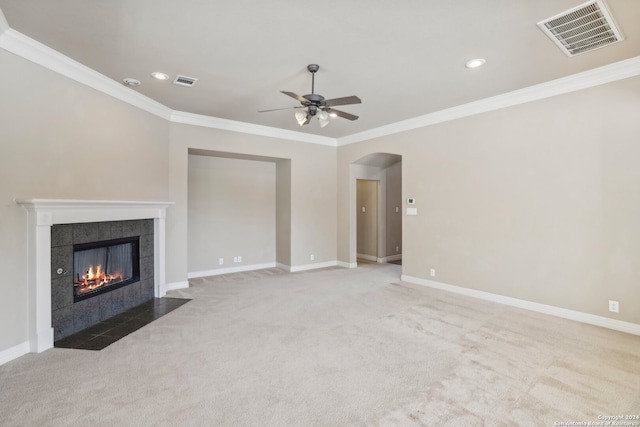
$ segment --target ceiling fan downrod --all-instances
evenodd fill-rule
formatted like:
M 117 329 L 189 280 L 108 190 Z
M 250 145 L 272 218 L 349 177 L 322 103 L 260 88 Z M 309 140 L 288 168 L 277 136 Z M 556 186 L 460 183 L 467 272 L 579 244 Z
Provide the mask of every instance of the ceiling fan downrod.
M 314 94 L 315 78 L 315 74 L 319 69 L 319 65 L 315 64 L 311 64 L 307 66 L 308 71 L 312 73 L 312 89 L 311 94 Z

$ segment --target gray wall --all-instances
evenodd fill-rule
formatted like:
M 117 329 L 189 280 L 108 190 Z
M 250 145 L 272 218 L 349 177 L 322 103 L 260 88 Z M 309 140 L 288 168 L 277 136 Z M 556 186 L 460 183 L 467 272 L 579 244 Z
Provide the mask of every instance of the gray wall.
M 429 268 L 436 268 L 436 281 L 640 324 L 640 193 L 639 142 L 640 78 L 636 77 L 605 85 L 338 148 L 339 209 L 338 216 L 339 260 L 352 263 L 355 250 L 349 237 L 354 225 L 351 217 L 350 164 L 371 153 L 383 152 L 403 155 L 403 197 L 417 198 L 418 216 L 403 216 L 403 274 L 421 279 L 430 279 Z M 608 299 L 620 301 L 620 314 L 608 313 Z
M 0 352 L 27 341 L 27 213 L 13 201 L 17 198 L 105 199 L 118 200 L 167 200 L 169 176 L 169 126 L 167 121 L 146 113 L 0 49 L 0 133 L 0 265 L 2 272 L 0 281 Z
M 243 266 L 276 263 L 276 162 L 269 162 L 196 155 L 188 155 L 188 268 L 190 273 Z M 242 256 L 242 262 L 238 263 L 233 262 L 236 256 Z M 219 258 L 224 258 L 224 264 L 219 265 Z

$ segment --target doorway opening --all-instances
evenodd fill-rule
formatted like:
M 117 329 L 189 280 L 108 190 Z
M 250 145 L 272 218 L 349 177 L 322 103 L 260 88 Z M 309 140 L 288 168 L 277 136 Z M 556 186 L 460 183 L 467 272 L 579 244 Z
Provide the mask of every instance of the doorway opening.
M 350 255 L 351 263 L 389 263 L 402 264 L 402 157 L 398 155 L 385 153 L 374 153 L 364 157 L 351 164 L 351 218 Z
M 357 179 L 356 184 L 357 224 L 357 259 L 359 263 L 368 261 L 373 262 L 378 262 L 379 223 L 378 218 L 379 200 L 379 180 L 371 180 Z

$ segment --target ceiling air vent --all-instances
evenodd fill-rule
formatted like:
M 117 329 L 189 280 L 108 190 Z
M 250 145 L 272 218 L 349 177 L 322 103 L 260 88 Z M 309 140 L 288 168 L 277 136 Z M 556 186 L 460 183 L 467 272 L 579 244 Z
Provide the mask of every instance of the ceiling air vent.
M 198 79 L 181 75 L 177 75 L 173 83 L 179 85 L 190 87 L 194 86 Z
M 581 5 L 568 11 L 545 20 L 537 24 L 556 44 L 566 55 L 570 57 L 622 41 L 623 37 L 607 7 L 603 0 L 596 0 Z

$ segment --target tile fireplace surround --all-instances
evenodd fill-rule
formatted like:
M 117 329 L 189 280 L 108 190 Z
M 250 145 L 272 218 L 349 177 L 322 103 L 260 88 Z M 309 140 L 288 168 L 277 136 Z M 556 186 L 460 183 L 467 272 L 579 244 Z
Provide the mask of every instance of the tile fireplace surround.
M 54 335 L 52 324 L 51 283 L 51 227 L 55 224 L 64 224 L 153 219 L 154 227 L 154 297 L 162 297 L 166 292 L 163 288 L 166 283 L 165 276 L 165 220 L 167 207 L 174 203 L 169 202 L 135 201 L 62 200 L 58 199 L 17 199 L 16 203 L 28 211 L 28 270 L 29 314 L 29 343 L 31 352 L 40 352 L 53 347 Z

